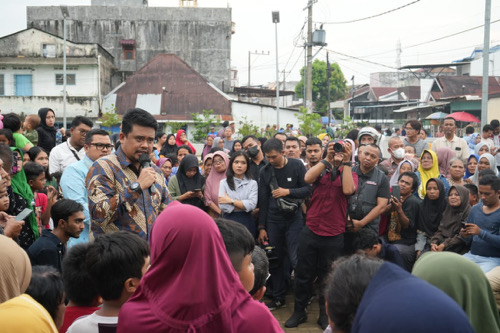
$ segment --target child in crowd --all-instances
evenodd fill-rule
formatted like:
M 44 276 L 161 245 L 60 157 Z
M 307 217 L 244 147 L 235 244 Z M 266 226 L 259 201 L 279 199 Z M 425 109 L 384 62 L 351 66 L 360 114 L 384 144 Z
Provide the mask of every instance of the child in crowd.
M 249 292 L 253 289 L 255 276 L 254 273 L 254 266 L 252 262 L 252 252 L 255 246 L 255 241 L 254 239 L 246 227 L 239 223 L 227 219 L 217 218 L 215 221 L 224 241 L 225 246 L 233 267 L 236 271 L 244 288 Z
M 5 129 L 0 129 L 0 143 L 3 143 L 9 146 L 10 147 L 14 147 L 15 145 L 15 143 L 12 131 L 9 129 L 3 128 Z
M 472 208 L 475 204 L 479 203 L 479 196 L 478 187 L 474 184 L 465 184 L 464 186 L 469 192 L 469 203 Z
M 46 181 L 46 186 L 51 186 L 57 189 L 59 188 L 56 178 L 49 173 L 49 158 L 47 152 L 43 148 L 36 146 L 38 147 L 33 147 L 27 152 L 28 156 L 28 160 L 36 163 L 44 167 L 45 171 Z
M 67 305 L 63 324 L 59 330 L 60 333 L 65 333 L 71 324 L 77 319 L 83 316 L 89 315 L 98 310 L 102 301 L 90 277 L 85 265 L 86 256 L 89 248 L 89 243 L 82 243 L 72 247 L 63 260 L 62 265 L 62 274 L 65 292 L 69 302 Z
M 37 146 L 38 142 L 38 133 L 35 129 L 40 125 L 41 119 L 38 115 L 34 114 L 31 114 L 26 116 L 24 123 L 24 136 L 35 146 Z
M 97 291 L 102 296 L 102 307 L 90 315 L 77 320 L 68 328 L 67 333 L 98 333 L 100 326 L 116 327 L 118 320 L 118 315 L 122 306 L 136 290 L 142 277 L 146 272 L 149 266 L 149 248 L 146 242 L 134 233 L 123 231 L 119 231 L 109 234 L 105 234 L 98 237 L 89 246 L 86 257 L 86 268 Z
M 35 205 L 34 205 L 39 231 L 41 235 L 42 224 L 47 229 L 54 229 L 49 226 L 50 216 L 50 211 L 52 206 L 57 200 L 57 191 L 52 187 L 47 187 L 48 195 L 42 193 L 45 187 L 46 180 L 45 175 L 45 169 L 40 165 L 34 162 L 27 162 L 24 168 L 28 184 L 33 192 Z
M 357 237 L 355 241 L 355 250 L 358 251 L 364 252 L 367 256 L 375 258 L 379 258 L 383 260 L 391 262 L 403 268 L 404 268 L 404 263 L 400 253 L 398 249 L 393 245 L 386 242 L 383 237 L 377 237 L 377 235 L 366 228 L 361 228 L 357 234 Z
M 253 289 L 249 292 L 253 299 L 260 301 L 264 295 L 266 290 L 266 282 L 269 276 L 269 261 L 265 252 L 263 249 L 256 245 L 252 253 L 252 263 L 254 266 L 254 274 L 255 276 Z

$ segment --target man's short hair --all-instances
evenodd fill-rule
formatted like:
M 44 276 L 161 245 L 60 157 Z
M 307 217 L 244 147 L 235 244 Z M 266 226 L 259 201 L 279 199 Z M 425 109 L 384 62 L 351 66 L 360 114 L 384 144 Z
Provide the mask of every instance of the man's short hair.
M 254 135 L 246 135 L 248 136 L 244 136 L 241 141 L 242 147 L 244 143 L 249 139 L 250 139 L 254 140 L 257 144 L 259 143 L 259 139 Z
M 346 139 L 350 139 L 354 142 L 355 141 L 357 141 L 358 133 L 359 135 L 359 131 L 358 129 L 354 129 L 352 130 L 346 135 Z M 354 148 L 353 149 L 354 151 Z
M 479 195 L 478 188 L 475 184 L 468 183 L 463 185 L 472 195 L 476 195 L 477 196 Z
M 45 174 L 45 168 L 42 166 L 34 162 L 30 161 L 29 163 L 28 161 L 24 167 L 24 169 L 27 181 L 34 180 L 42 174 Z
M 144 127 L 153 128 L 156 132 L 158 129 L 158 124 L 155 118 L 148 112 L 142 109 L 138 108 L 134 108 L 127 111 L 123 117 L 122 122 L 122 128 L 121 130 L 126 136 L 132 131 L 133 125 L 136 125 Z
M 454 118 L 450 117 L 447 117 L 449 118 L 445 118 L 443 121 L 443 125 L 444 123 L 444 122 L 448 120 L 449 122 L 449 120 L 453 121 L 454 125 L 456 125 L 456 120 Z
M 422 125 L 419 120 L 411 119 L 413 120 L 408 120 L 405 124 L 405 126 L 409 124 L 412 128 L 418 132 L 421 130 L 422 126 Z
M 245 256 L 253 252 L 255 245 L 255 240 L 246 227 L 239 223 L 229 220 L 221 218 L 217 218 L 215 221 L 223 239 L 227 251 L 234 269 L 238 272 L 240 272 L 242 268 L 242 263 Z
M 73 246 L 65 256 L 62 262 L 62 275 L 64 284 L 64 288 L 68 299 L 78 306 L 92 306 L 95 298 L 99 295 L 89 275 L 85 265 L 87 253 L 90 245 L 89 243 L 83 243 Z
M 109 133 L 106 131 L 102 129 L 92 129 L 86 134 L 85 139 L 85 144 L 89 144 L 92 143 L 93 137 L 95 135 L 108 136 L 109 138 Z
M 485 126 L 484 124 L 482 131 L 485 132 L 492 131 L 494 130 L 493 126 L 489 125 L 491 124 L 486 124 Z
M 496 128 L 500 126 L 500 121 L 497 119 L 493 119 L 490 123 L 490 125 L 494 128 Z
M 21 120 L 19 116 L 15 113 L 11 112 L 4 115 L 2 120 L 4 128 L 9 129 L 14 133 L 18 131 L 21 127 Z
M 254 266 L 254 284 L 253 288 L 249 292 L 252 296 L 261 288 L 266 285 L 266 281 L 269 274 L 269 261 L 266 254 L 264 250 L 258 246 L 255 246 L 252 255 L 252 262 Z
M 85 125 L 91 128 L 93 127 L 93 123 L 89 118 L 82 116 L 78 116 L 72 119 L 71 126 L 70 128 L 74 128 L 73 129 L 77 127 L 81 124 L 83 123 Z
M 276 136 L 281 135 L 282 135 L 286 136 L 286 134 L 282 132 L 278 132 L 274 134 L 273 137 L 274 138 L 276 138 Z
M 308 146 L 316 145 L 318 145 L 322 146 L 322 142 L 319 138 L 315 137 L 311 137 L 307 139 L 305 144 L 307 149 Z
M 354 247 L 355 251 L 359 250 L 363 250 L 372 249 L 374 245 L 379 244 L 379 242 L 378 235 L 372 230 L 365 228 L 361 228 L 358 232 L 355 237 L 354 243 Z
M 464 129 L 466 130 L 466 134 L 469 135 L 474 133 L 474 127 L 470 126 L 468 126 Z
M 478 175 L 478 178 L 483 178 L 481 177 L 492 175 L 492 176 L 496 176 L 496 175 L 495 171 L 494 171 L 490 169 L 483 169 L 485 170 L 480 171 Z
M 57 228 L 60 219 L 61 220 L 68 221 L 68 218 L 72 215 L 77 212 L 83 211 L 83 206 L 79 203 L 73 200 L 69 199 L 60 199 L 52 206 L 50 211 L 52 220 L 53 220 L 54 228 Z
M 63 299 L 64 293 L 64 288 L 62 279 L 60 274 L 53 266 L 32 266 L 32 274 L 30 283 L 25 293 L 29 295 L 44 307 L 50 315 L 53 320 L 55 320 L 57 315 L 58 309 Z
M 404 176 L 406 176 L 412 178 L 413 181 L 412 186 L 412 193 L 416 190 L 419 184 L 419 181 L 417 175 L 413 172 L 408 172 L 408 171 L 403 173 L 398 177 L 398 181 Z
M 286 140 L 285 141 L 286 144 L 286 141 L 296 141 L 298 145 L 299 149 L 301 144 L 300 141 L 297 137 L 291 136 L 287 136 Z
M 13 163 L 13 155 L 12 151 L 9 146 L 4 143 L 0 143 L 0 158 L 3 162 L 3 169 L 10 173 Z
M 187 145 L 180 145 L 182 146 L 178 146 L 176 150 L 176 155 L 177 155 L 179 150 L 181 149 L 185 149 L 190 153 L 188 154 L 193 154 L 193 152 L 191 148 Z
M 367 146 L 375 148 L 379 151 L 379 159 L 381 158 L 382 154 L 380 147 L 374 143 L 364 143 L 366 144 L 361 144 L 359 148 L 364 147 L 369 147 Z
M 268 153 L 272 151 L 276 151 L 280 153 L 283 151 L 283 144 L 281 140 L 275 138 L 271 138 L 265 142 L 262 149 L 264 153 Z
M 130 278 L 142 278 L 142 270 L 146 259 L 150 254 L 149 247 L 145 240 L 133 233 L 125 231 L 118 231 L 113 233 L 100 235 L 95 240 L 89 247 L 86 259 L 86 268 L 98 292 L 105 301 L 116 300 L 121 297 L 125 281 Z
M 11 130 L 7 128 L 2 128 L 4 129 L 0 129 L 0 135 L 2 135 L 6 137 L 6 138 L 9 142 L 9 146 L 13 147 L 15 146 L 15 142 L 12 131 Z
M 479 182 L 479 185 L 484 186 L 491 186 L 492 189 L 496 192 L 500 191 L 500 178 L 495 175 L 486 175 L 482 177 Z

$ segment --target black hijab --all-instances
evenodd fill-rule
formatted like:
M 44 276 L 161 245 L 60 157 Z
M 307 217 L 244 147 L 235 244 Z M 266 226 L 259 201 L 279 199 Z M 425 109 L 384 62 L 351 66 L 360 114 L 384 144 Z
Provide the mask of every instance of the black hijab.
M 429 199 L 427 192 L 422 202 L 420 207 L 419 222 L 419 230 L 423 231 L 431 238 L 437 230 L 440 224 L 442 217 L 442 215 L 448 205 L 445 196 L 445 188 L 443 182 L 437 178 L 430 178 L 425 185 L 426 189 L 430 181 L 434 181 L 437 185 L 439 190 L 439 195 L 438 199 L 434 200 Z
M 38 114 L 41 119 L 40 125 L 37 129 L 38 135 L 38 146 L 43 148 L 49 153 L 56 144 L 56 137 L 57 129 L 53 126 L 50 127 L 46 125 L 46 118 L 49 111 L 51 111 L 55 114 L 53 110 L 49 108 L 39 108 Z
M 195 155 L 189 154 L 182 159 L 176 175 L 180 189 L 182 195 L 188 191 L 199 189 L 201 190 L 205 183 L 205 179 L 199 171 L 198 159 Z M 183 203 L 192 205 L 200 208 L 205 210 L 205 206 L 203 200 L 199 198 L 190 198 L 183 201 Z M 193 178 L 188 178 L 186 175 L 186 171 L 193 167 L 197 167 L 197 172 Z
M 165 142 L 162 147 L 160 151 L 160 155 L 167 156 L 165 155 L 173 153 L 176 154 L 177 150 L 177 147 L 175 143 L 173 144 L 175 145 L 169 145 L 168 142 L 170 137 L 174 137 L 175 139 L 175 135 L 173 134 L 169 134 L 167 137 Z

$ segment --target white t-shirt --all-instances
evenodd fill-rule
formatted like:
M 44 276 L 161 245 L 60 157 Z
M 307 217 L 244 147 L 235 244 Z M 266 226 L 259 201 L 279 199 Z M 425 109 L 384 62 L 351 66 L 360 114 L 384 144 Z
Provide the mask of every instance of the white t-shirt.
M 94 312 L 93 314 L 86 316 L 81 317 L 75 321 L 74 321 L 72 325 L 68 328 L 67 333 L 99 333 L 98 324 L 118 324 L 118 317 L 105 317 L 98 315 Z

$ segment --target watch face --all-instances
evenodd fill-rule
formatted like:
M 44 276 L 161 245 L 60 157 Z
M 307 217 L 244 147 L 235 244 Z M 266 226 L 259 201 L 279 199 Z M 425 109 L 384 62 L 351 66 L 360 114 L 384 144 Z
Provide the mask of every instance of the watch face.
M 138 190 L 139 186 L 140 187 L 139 183 L 135 182 L 131 184 L 131 189 L 135 191 Z

